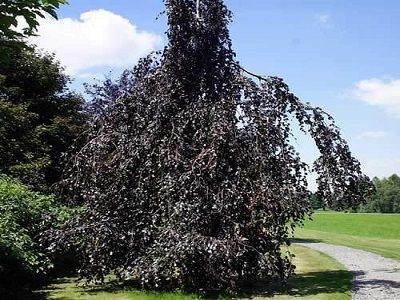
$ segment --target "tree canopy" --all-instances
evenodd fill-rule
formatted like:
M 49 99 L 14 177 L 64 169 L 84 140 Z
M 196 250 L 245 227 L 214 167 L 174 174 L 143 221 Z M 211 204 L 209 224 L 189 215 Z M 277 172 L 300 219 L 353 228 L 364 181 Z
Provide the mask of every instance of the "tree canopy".
M 64 183 L 69 193 L 85 202 L 84 212 L 61 231 L 54 231 L 50 235 L 59 247 L 73 246 L 81 250 L 82 260 L 81 275 L 90 280 L 101 280 L 112 271 L 121 277 L 139 281 L 146 289 L 174 289 L 203 290 L 238 289 L 242 283 L 261 278 L 267 280 L 287 278 L 294 270 L 289 255 L 283 255 L 281 246 L 287 243 L 292 227 L 301 222 L 310 213 L 309 192 L 306 177 L 309 169 L 292 145 L 293 125 L 297 123 L 302 131 L 311 135 L 321 155 L 312 167 L 318 175 L 318 194 L 338 208 L 357 206 L 371 190 L 370 180 L 361 173 L 359 162 L 354 158 L 330 116 L 320 109 L 300 101 L 280 78 L 256 76 L 244 70 L 236 60 L 228 30 L 232 15 L 222 0 L 202 0 L 199 7 L 196 0 L 165 0 L 168 23 L 168 45 L 161 54 L 154 54 L 141 60 L 134 70 L 130 92 L 111 101 L 103 116 L 94 121 L 91 134 L 85 146 L 72 158 L 64 178 Z
M 59 180 L 63 167 L 63 154 L 68 151 L 85 128 L 86 122 L 86 116 L 82 97 L 68 90 L 69 78 L 53 55 L 41 52 L 33 48 L 9 47 L 9 43 L 0 44 L 0 52 L 7 53 L 8 59 L 0 65 L 0 171 L 19 178 L 25 183 L 43 190 Z
M 57 10 L 61 4 L 66 4 L 68 0 L 2 0 L 0 3 L 0 39 L 17 40 L 33 35 L 36 31 L 39 24 L 38 19 L 40 18 L 44 18 L 46 13 L 57 19 L 56 9 Z M 26 24 L 22 29 L 22 31 L 17 28 L 22 19 L 22 17 Z M 21 20 L 18 19 L 19 16 Z

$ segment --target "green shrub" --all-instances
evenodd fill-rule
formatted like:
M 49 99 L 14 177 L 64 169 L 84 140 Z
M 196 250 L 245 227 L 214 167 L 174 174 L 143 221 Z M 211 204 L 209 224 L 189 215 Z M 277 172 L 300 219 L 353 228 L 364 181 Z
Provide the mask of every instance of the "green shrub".
M 64 222 L 69 218 L 71 213 L 69 209 L 59 205 L 54 196 L 46 196 L 29 190 L 28 188 L 17 181 L 6 176 L 0 175 L 0 295 L 5 292 L 10 290 L 14 287 L 19 288 L 28 286 L 43 279 L 44 277 L 53 266 L 51 259 L 42 250 L 38 242 L 40 233 L 51 227 L 55 227 Z

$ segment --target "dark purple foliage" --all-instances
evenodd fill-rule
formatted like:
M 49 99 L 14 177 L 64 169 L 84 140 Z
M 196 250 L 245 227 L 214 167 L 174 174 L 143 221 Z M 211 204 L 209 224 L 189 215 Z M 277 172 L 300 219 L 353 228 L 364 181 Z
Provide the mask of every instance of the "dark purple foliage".
M 100 81 L 94 84 L 85 84 L 85 91 L 87 95 L 91 98 L 88 104 L 88 110 L 90 114 L 94 117 L 106 117 L 108 109 L 111 107 L 112 103 L 119 99 L 123 97 L 129 97 L 133 93 L 136 83 L 136 79 L 134 70 L 125 70 L 121 75 L 117 81 L 113 81 L 111 77 L 107 77 L 104 81 Z
M 112 271 L 124 278 L 138 279 L 145 289 L 186 289 L 190 290 L 237 289 L 241 283 L 261 278 L 267 280 L 287 278 L 293 270 L 290 259 L 281 252 L 281 247 L 287 243 L 293 225 L 300 223 L 310 213 L 309 194 L 306 177 L 308 168 L 290 142 L 293 124 L 297 123 L 304 132 L 309 132 L 321 154 L 313 168 L 318 174 L 319 193 L 331 204 L 343 209 L 360 203 L 370 188 L 369 180 L 361 173 L 359 162 L 353 158 L 345 141 L 341 138 L 332 118 L 321 110 L 302 103 L 279 77 L 262 78 L 247 72 L 235 61 L 228 30 L 231 14 L 221 0 L 202 0 L 199 19 L 195 0 L 165 0 L 169 26 L 168 35 L 169 43 L 161 56 L 153 55 L 141 60 L 132 74 L 133 85 L 128 95 L 112 99 L 104 117 L 96 120 L 90 140 L 73 159 L 64 181 L 76 198 L 83 197 L 86 207 L 82 215 L 57 235 L 62 241 L 79 247 L 82 251 L 82 275 L 88 279 L 99 280 Z

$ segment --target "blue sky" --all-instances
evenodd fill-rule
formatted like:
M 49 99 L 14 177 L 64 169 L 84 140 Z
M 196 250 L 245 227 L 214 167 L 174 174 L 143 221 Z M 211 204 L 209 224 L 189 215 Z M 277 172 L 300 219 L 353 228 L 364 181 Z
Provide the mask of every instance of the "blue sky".
M 320 106 L 333 115 L 356 156 L 361 160 L 364 171 L 370 176 L 387 176 L 400 171 L 400 41 L 398 37 L 400 29 L 400 1 L 392 0 L 377 1 L 373 0 L 229 0 L 225 1 L 234 13 L 234 21 L 231 27 L 231 34 L 237 56 L 243 66 L 259 74 L 282 76 L 297 96 L 315 105 Z M 154 49 L 161 49 L 166 40 L 164 34 L 166 26 L 164 17 L 156 18 L 163 9 L 162 0 L 70 0 L 70 5 L 62 7 L 59 12 L 60 21 L 44 20 L 39 31 L 40 36 L 32 40 L 42 48 L 55 52 L 75 80 L 72 87 L 80 91 L 82 83 L 107 74 L 111 69 L 116 76 L 125 68 L 132 67 L 139 57 Z M 300 139 L 298 145 L 306 160 L 311 160 L 315 153 L 307 139 Z

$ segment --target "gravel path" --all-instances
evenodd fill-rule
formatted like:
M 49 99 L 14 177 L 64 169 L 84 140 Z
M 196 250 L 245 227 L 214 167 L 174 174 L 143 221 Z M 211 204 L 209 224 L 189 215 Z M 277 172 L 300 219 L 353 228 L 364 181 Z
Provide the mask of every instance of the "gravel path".
M 400 300 L 400 262 L 371 253 L 364 251 L 342 246 L 338 246 L 321 243 L 299 243 L 299 245 L 305 246 L 322 252 L 334 258 L 341 263 L 350 271 L 353 273 L 353 292 L 352 299 L 359 300 L 376 300 L 380 299 L 385 300 Z

